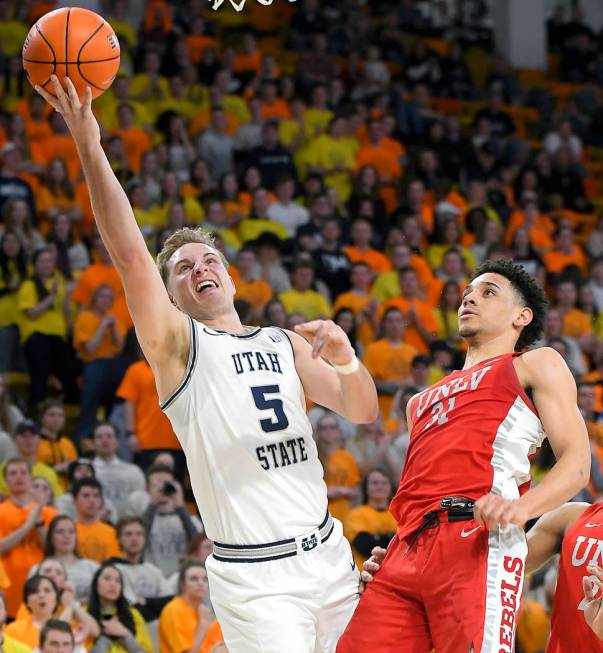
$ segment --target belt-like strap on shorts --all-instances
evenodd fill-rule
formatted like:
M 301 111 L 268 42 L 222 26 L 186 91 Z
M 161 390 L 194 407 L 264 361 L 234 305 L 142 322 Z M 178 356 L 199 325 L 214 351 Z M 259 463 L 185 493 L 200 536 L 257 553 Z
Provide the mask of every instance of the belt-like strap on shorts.
M 424 530 L 437 527 L 439 523 L 444 522 L 466 521 L 474 519 L 474 501 L 465 497 L 450 496 L 442 498 L 440 502 L 439 510 L 434 510 L 423 515 L 423 522 L 414 533 L 409 544 L 409 550 L 413 547 Z
M 324 520 L 317 528 L 298 537 L 264 544 L 244 545 L 231 545 L 214 542 L 213 556 L 217 561 L 243 563 L 264 562 L 294 556 L 311 550 L 328 540 L 333 531 L 334 525 L 332 516 L 327 512 Z

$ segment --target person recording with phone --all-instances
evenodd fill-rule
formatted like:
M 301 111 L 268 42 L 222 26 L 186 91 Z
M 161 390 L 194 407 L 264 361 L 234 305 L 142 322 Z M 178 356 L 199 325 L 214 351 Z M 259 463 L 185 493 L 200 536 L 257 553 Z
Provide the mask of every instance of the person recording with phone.
M 175 478 L 173 470 L 166 465 L 154 464 L 147 471 L 147 490 L 134 492 L 129 499 L 128 506 L 130 514 L 141 514 L 144 522 L 147 540 L 147 548 L 145 554 L 145 561 L 153 563 L 160 568 L 166 578 L 178 571 L 180 560 L 186 556 L 191 539 L 199 532 L 203 530 L 200 520 L 189 513 L 184 500 L 182 486 Z

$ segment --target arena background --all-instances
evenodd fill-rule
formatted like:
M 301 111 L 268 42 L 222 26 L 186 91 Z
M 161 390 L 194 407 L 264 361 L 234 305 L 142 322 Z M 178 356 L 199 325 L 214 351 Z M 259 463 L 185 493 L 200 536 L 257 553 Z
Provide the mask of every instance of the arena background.
M 404 409 L 409 396 L 463 365 L 463 344 L 456 333 L 456 312 L 466 280 L 485 258 L 514 258 L 545 286 L 551 304 L 540 346 L 551 345 L 564 357 L 577 381 L 579 403 L 592 443 L 592 477 L 579 499 L 593 502 L 603 496 L 603 189 L 602 2 L 446 0 L 438 1 L 276 0 L 270 5 L 248 0 L 239 12 L 226 0 L 214 10 L 209 0 L 91 2 L 74 3 L 98 12 L 112 24 L 121 44 L 121 68 L 112 88 L 93 104 L 111 165 L 130 198 L 138 224 L 154 255 L 172 231 L 187 224 L 214 230 L 237 285 L 237 309 L 245 323 L 291 327 L 310 318 L 330 317 L 343 326 L 378 385 L 382 415 L 375 424 L 357 428 L 308 405 L 329 491 L 331 512 L 342 520 L 360 565 L 374 543 L 386 544 L 396 525 L 383 507 L 399 479 L 408 443 Z M 178 591 L 176 576 L 182 560 L 205 559 L 212 546 L 204 539 L 176 438 L 158 406 L 151 371 L 138 350 L 120 282 L 98 237 L 74 145 L 61 119 L 32 90 L 21 67 L 21 46 L 32 23 L 62 3 L 0 0 L 0 460 L 19 454 L 34 465 L 34 490 L 51 517 L 58 512 L 78 519 L 79 555 L 98 561 L 119 555 L 114 528 L 126 515 L 142 515 L 147 537 L 145 560 L 160 572 L 144 603 L 136 593 L 128 597 L 142 616 L 136 635 L 148 650 L 159 650 L 158 619 L 164 604 Z M 554 562 L 528 579 L 518 630 L 518 652 L 544 651 L 556 576 Z M 7 549 L 0 554 L 9 615 L 15 618 L 25 577 L 45 553 L 37 544 L 27 552 Z M 70 493 L 75 478 L 93 468 L 105 497 L 91 535 Z M 532 464 L 536 483 L 555 461 L 546 445 Z M 78 576 L 77 596 L 86 605 L 94 564 Z M 366 495 L 367 472 L 379 467 L 388 483 Z M 223 650 L 215 625 L 200 650 Z M 11 522 L 3 513 L 2 538 L 11 533 Z M 63 563 L 73 573 L 73 560 L 65 553 Z

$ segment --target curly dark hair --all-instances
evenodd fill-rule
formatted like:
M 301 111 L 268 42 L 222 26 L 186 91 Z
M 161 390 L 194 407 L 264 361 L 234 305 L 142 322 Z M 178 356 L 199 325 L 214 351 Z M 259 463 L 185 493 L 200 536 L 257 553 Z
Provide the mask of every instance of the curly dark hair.
M 527 273 L 524 268 L 509 259 L 500 259 L 498 260 L 487 260 L 483 262 L 473 276 L 471 281 L 483 274 L 488 273 L 498 274 L 508 279 L 514 289 L 533 313 L 533 320 L 523 328 L 515 345 L 515 351 L 523 351 L 540 338 L 543 329 L 548 302 L 544 291 L 534 278 Z

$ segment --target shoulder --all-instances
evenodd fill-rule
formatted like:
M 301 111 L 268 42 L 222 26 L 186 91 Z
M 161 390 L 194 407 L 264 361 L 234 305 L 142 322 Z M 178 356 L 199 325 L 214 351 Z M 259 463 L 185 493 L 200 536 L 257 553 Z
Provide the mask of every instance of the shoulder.
M 542 347 L 528 351 L 514 359 L 513 363 L 519 378 L 523 386 L 534 386 L 540 384 L 551 384 L 569 375 L 571 377 L 567 364 L 559 353 L 551 347 Z

